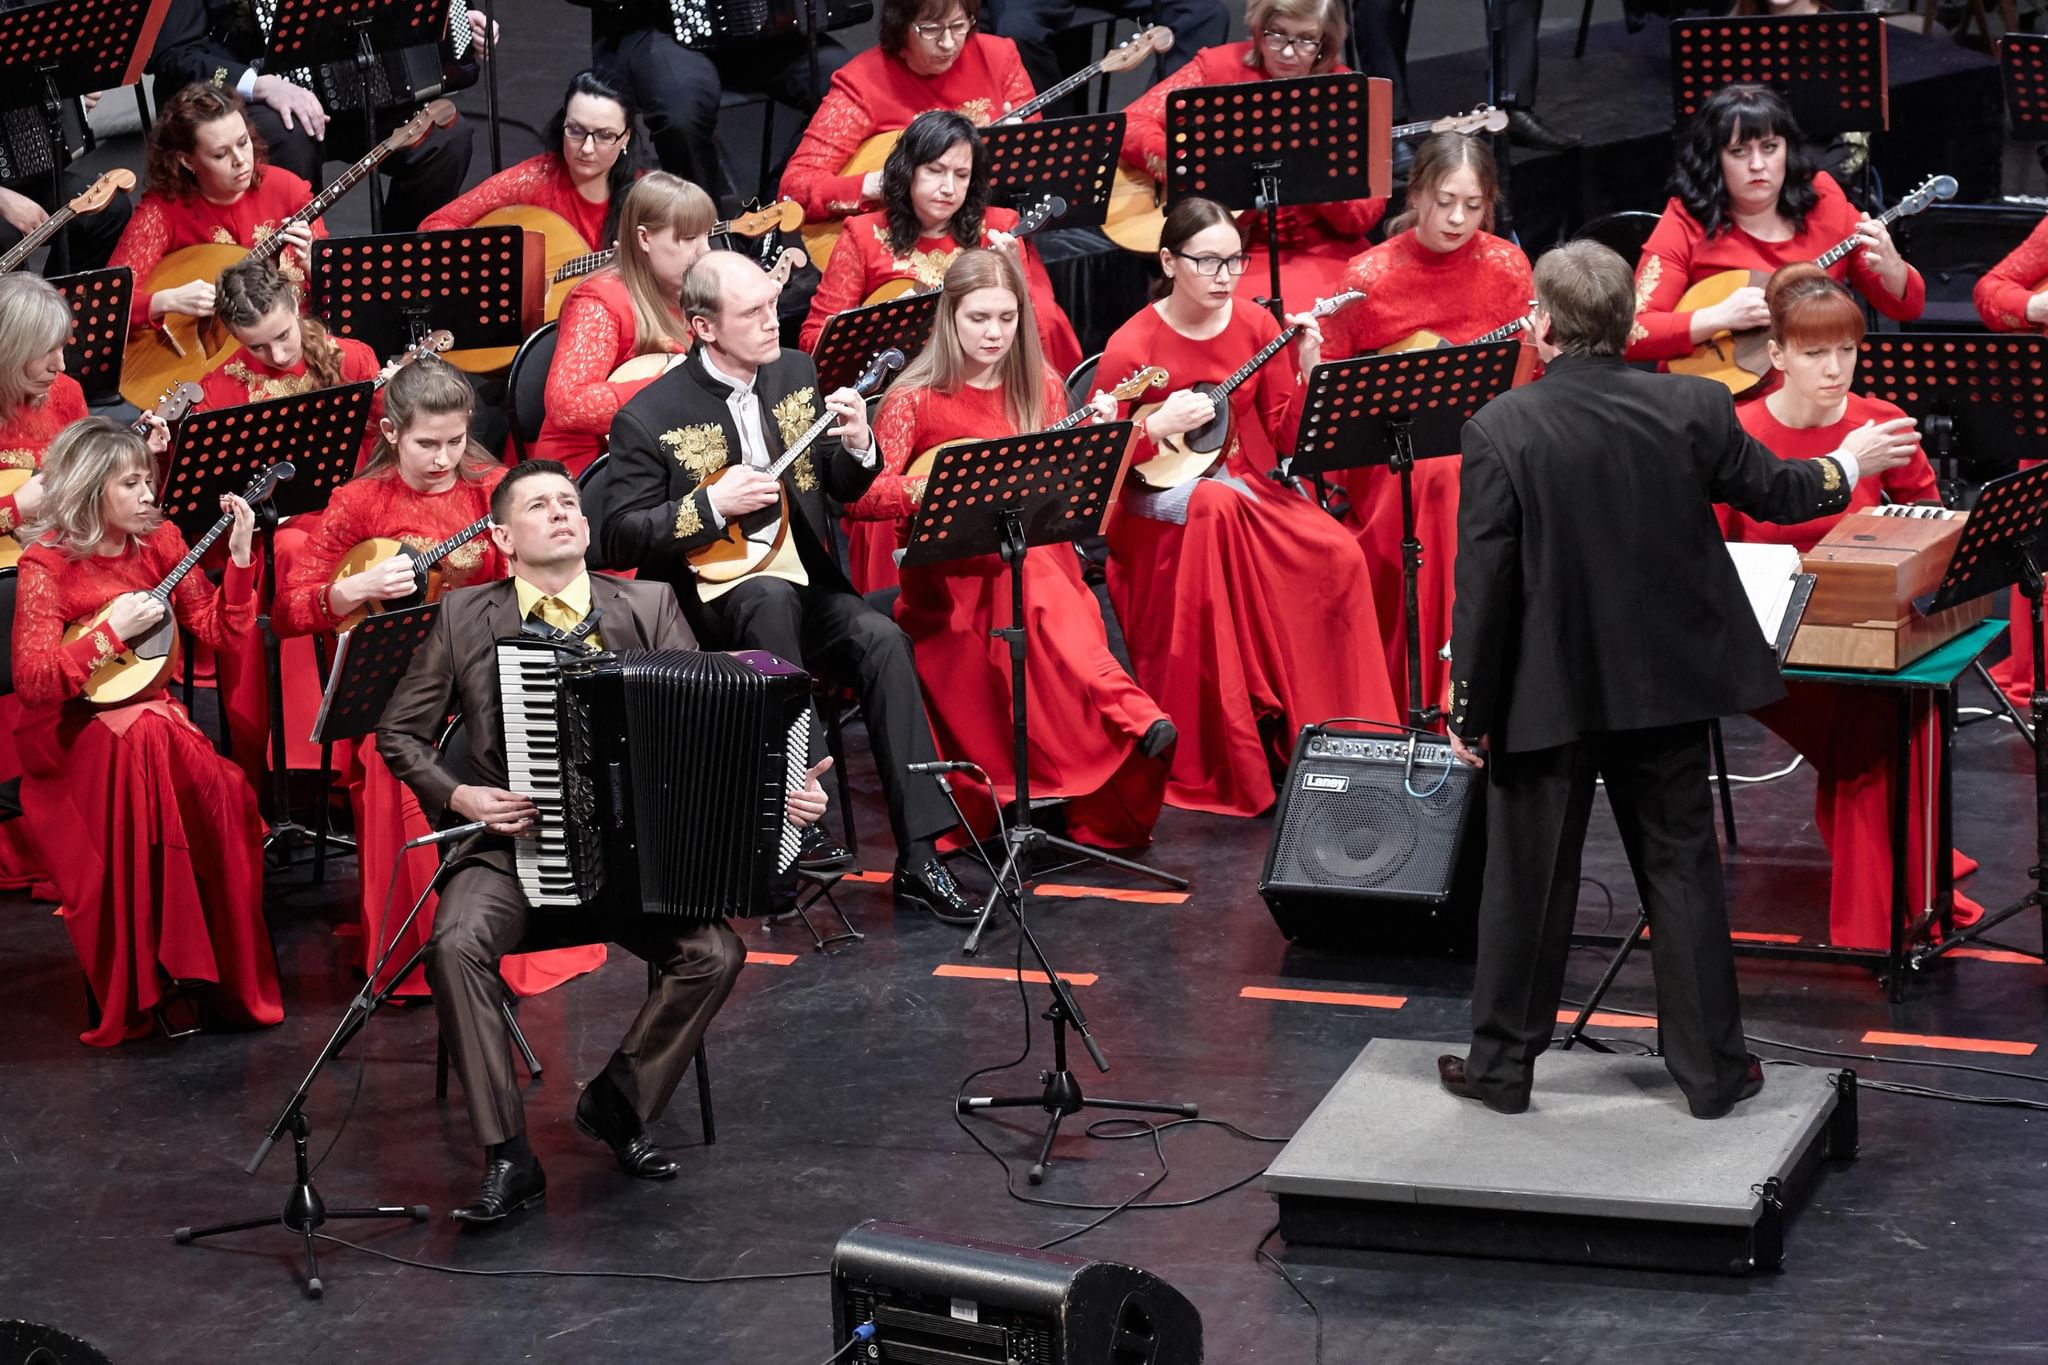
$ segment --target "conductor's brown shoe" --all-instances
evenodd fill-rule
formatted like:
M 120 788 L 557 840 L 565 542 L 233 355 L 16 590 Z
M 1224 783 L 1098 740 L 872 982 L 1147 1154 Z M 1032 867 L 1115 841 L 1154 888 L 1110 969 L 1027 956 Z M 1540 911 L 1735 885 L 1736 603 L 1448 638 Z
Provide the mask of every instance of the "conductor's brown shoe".
M 1479 1100 L 1494 1112 L 1511 1115 L 1525 1112 L 1530 1105 L 1526 1094 L 1516 1099 L 1501 1098 L 1483 1093 L 1468 1080 L 1466 1070 L 1467 1058 L 1443 1054 L 1437 1060 L 1440 1085 L 1449 1093 L 1460 1098 Z

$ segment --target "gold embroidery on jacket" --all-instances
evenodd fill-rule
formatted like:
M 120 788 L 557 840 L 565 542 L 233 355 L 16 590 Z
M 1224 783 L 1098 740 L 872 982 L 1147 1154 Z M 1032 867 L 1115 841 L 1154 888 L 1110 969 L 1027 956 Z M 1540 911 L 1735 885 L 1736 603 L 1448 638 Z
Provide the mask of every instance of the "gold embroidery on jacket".
M 680 502 L 675 522 L 675 536 L 677 540 L 684 540 L 696 535 L 703 529 L 703 523 L 696 507 L 694 494 Z
M 792 447 L 817 417 L 815 388 L 806 386 L 787 395 L 775 404 L 772 411 L 785 450 Z
M 728 463 L 728 453 L 723 430 L 717 423 L 707 423 L 675 428 L 659 436 L 660 443 L 669 449 L 680 465 L 694 480 L 700 483 Z

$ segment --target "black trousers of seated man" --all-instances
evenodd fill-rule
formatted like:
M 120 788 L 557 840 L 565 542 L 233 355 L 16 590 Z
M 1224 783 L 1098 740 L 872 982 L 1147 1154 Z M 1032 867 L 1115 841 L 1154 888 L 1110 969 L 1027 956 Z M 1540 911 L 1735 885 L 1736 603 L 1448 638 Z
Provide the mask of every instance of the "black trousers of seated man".
M 951 805 L 928 778 L 908 774 L 905 765 L 938 759 L 909 641 L 899 625 L 855 594 L 758 574 L 704 605 L 704 617 L 717 648 L 766 650 L 789 662 L 850 686 L 860 698 L 872 752 L 884 792 L 899 858 L 915 843 L 933 840 L 956 823 Z M 825 746 L 814 719 L 812 752 L 822 755 Z
M 440 1029 L 461 1082 L 477 1140 L 487 1147 L 521 1135 L 526 1128 L 501 1005 L 506 989 L 498 970 L 500 958 L 523 945 L 532 912 L 516 879 L 495 866 L 476 862 L 453 873 L 440 897 L 427 958 L 427 972 Z M 659 978 L 602 1072 L 646 1124 L 659 1117 L 745 963 L 745 946 L 730 926 L 721 920 L 669 930 L 652 929 L 616 941 L 657 968 Z
M 1591 733 L 1558 748 L 1488 755 L 1487 856 L 1480 909 L 1468 1081 L 1485 1096 L 1515 1102 L 1529 1097 L 1534 1063 L 1555 1033 L 1578 897 L 1581 859 L 1597 778 L 1602 778 L 1649 923 L 1661 1048 L 1668 1070 L 1696 1107 L 1733 1101 L 1745 1078 L 1747 1056 L 1711 801 L 1706 723 L 1696 722 L 1652 729 Z
M 384 186 L 382 232 L 415 232 L 423 218 L 451 201 L 462 191 L 473 157 L 473 126 L 462 119 L 447 128 L 433 128 L 417 145 L 392 153 L 378 170 Z M 264 141 L 269 161 L 301 176 L 318 189 L 322 164 L 328 160 L 352 162 L 368 153 L 360 110 L 330 110 L 325 142 L 315 140 L 299 125 L 287 131 L 278 112 L 254 100 L 248 105 L 250 122 Z M 376 124 L 379 137 L 385 137 L 415 111 L 407 110 L 380 114 Z

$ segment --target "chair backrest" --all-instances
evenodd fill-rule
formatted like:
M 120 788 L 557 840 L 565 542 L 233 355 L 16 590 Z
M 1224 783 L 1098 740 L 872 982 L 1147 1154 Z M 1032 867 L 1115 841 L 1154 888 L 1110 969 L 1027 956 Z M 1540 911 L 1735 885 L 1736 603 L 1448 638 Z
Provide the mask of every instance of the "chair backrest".
M 559 322 L 549 322 L 528 337 L 518 348 L 508 370 L 506 389 L 511 425 L 524 453 L 538 438 L 545 414 L 545 388 L 558 337 Z
M 1102 358 L 1102 352 L 1083 359 L 1067 377 L 1066 384 L 1070 409 L 1079 407 L 1092 397 L 1095 376 Z
M 1633 270 L 1637 265 L 1648 237 L 1660 220 L 1661 214 L 1644 211 L 1620 211 L 1599 216 L 1586 222 L 1573 235 L 1573 240 L 1593 240 L 1608 246 L 1620 254 Z
M 598 536 L 604 513 L 606 482 L 605 473 L 610 457 L 607 451 L 597 457 L 576 476 L 579 498 L 584 514 L 590 526 L 590 540 L 586 552 L 586 566 L 591 569 L 604 569 L 609 567 L 600 548 Z
M 12 633 L 15 614 L 18 569 L 12 565 L 0 570 L 0 695 L 12 694 L 14 690 L 12 674 Z

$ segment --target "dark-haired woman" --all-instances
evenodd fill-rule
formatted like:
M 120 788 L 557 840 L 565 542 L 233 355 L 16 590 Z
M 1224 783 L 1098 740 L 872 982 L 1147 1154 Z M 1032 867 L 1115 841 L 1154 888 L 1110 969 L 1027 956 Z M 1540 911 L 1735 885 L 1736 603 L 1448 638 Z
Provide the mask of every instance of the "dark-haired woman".
M 1832 859 L 1829 941 L 1844 947 L 1888 950 L 1894 913 L 1891 814 L 1894 784 L 1901 780 L 1895 760 L 1895 697 L 1866 688 L 1790 682 L 1786 696 L 1755 715 L 1811 761 L 1816 774 L 1815 820 Z M 1865 326 L 1862 310 L 1842 287 L 1810 264 L 1785 267 L 1772 277 L 1768 290 L 1771 363 L 1785 381 L 1759 401 L 1741 405 L 1737 415 L 1744 429 L 1782 459 L 1807 459 L 1878 438 L 1887 428 L 1911 440 L 1912 422 L 1897 406 L 1851 391 Z M 1909 463 L 1858 481 L 1845 511 L 1794 525 L 1770 525 L 1722 508 L 1723 529 L 1730 541 L 1789 544 L 1806 553 L 1846 515 L 1882 504 L 1939 501 L 1935 475 L 1916 443 Z M 1932 841 L 1927 821 L 1939 758 L 1938 721 L 1930 710 L 1916 726 L 1910 753 L 1907 882 L 1916 907 L 1933 903 L 1933 869 L 1923 851 Z M 1957 895 L 1958 919 L 1966 924 L 1982 913 L 1976 903 Z
M 1034 794 L 1068 797 L 1067 828 L 1073 838 L 1114 848 L 1146 843 L 1161 806 L 1174 726 L 1110 653 L 1100 613 L 1067 546 L 1031 548 L 1022 563 L 1027 609 L 1026 685 L 1030 698 L 1030 783 Z M 898 543 L 923 495 L 926 479 L 906 472 L 920 454 L 949 441 L 990 439 L 1042 429 L 1065 414 L 1065 383 L 1040 357 L 1030 295 L 1014 259 L 1000 251 L 961 252 L 946 272 L 932 339 L 887 395 L 877 414 L 875 435 L 885 468 L 850 510 L 858 525 L 878 527 Z M 995 556 L 906 569 L 895 615 L 912 642 L 939 753 L 980 763 L 1002 794 L 1014 781 L 1011 668 L 1006 645 L 993 632 L 1009 624 L 1010 570 Z M 988 790 L 961 785 L 978 833 L 989 833 L 996 824 Z
M 625 96 L 602 75 L 586 70 L 571 77 L 561 106 L 552 117 L 541 140 L 546 150 L 490 177 L 424 218 L 420 228 L 427 231 L 467 228 L 493 211 L 518 206 L 541 208 L 561 218 L 574 229 L 590 252 L 612 245 L 616 201 L 632 182 L 630 148 L 635 118 Z
M 856 56 L 834 75 L 829 90 L 791 156 L 781 180 L 781 194 L 802 204 L 807 221 L 819 222 L 846 217 L 882 203 L 882 171 L 841 174 L 862 143 L 877 134 L 900 131 L 921 113 L 936 109 L 952 110 L 984 128 L 1036 94 L 1013 41 L 978 31 L 981 0 L 881 0 L 877 46 Z
M 148 138 L 146 189 L 109 263 L 132 270 L 136 289 L 131 308 L 131 329 L 143 329 L 169 313 L 208 318 L 215 310 L 215 281 L 201 280 L 151 293 L 143 288 L 165 256 L 186 246 L 227 243 L 250 248 L 277 231 L 281 222 L 310 202 L 313 193 L 304 178 L 267 164 L 263 143 L 249 124 L 242 100 L 234 94 L 203 83 L 182 89 L 163 105 Z M 303 282 L 311 239 L 327 234 L 323 223 L 285 228 L 286 246 L 276 267 L 288 277 Z
M 1680 312 L 1677 305 L 1690 286 L 1724 270 L 1771 272 L 1785 265 L 1813 261 L 1853 234 L 1860 244 L 1828 270 L 1832 277 L 1850 284 L 1882 315 L 1901 321 L 1919 317 L 1925 306 L 1925 282 L 1900 254 L 1883 222 L 1866 216 L 1850 202 L 1830 175 L 1815 170 L 1812 152 L 1784 98 L 1763 86 L 1732 85 L 1713 96 L 1701 107 L 1679 140 L 1672 196 L 1646 244 L 1637 272 L 1638 315 L 1627 355 L 1630 360 L 1668 361 L 1686 355 L 1719 332 L 1761 328 L 1769 322 L 1761 287 L 1745 286 L 1717 306 Z
M 1338 360 L 1396 347 L 1425 331 L 1454 344 L 1468 343 L 1528 313 L 1532 291 L 1531 264 L 1518 246 L 1491 233 L 1499 177 L 1486 140 L 1448 133 L 1428 138 L 1415 156 L 1404 212 L 1390 224 L 1390 236 L 1353 260 L 1341 284 L 1367 296 L 1324 321 L 1323 359 Z M 1450 634 L 1461 460 L 1454 457 L 1421 461 L 1411 473 L 1417 537 L 1425 547 L 1418 583 L 1423 705 L 1442 701 L 1449 665 L 1438 651 Z M 1383 466 L 1329 476 L 1349 490 L 1347 521 L 1357 532 L 1373 575 L 1381 638 L 1397 702 L 1408 703 L 1405 596 L 1402 569 L 1403 522 L 1400 479 Z
M 1357 539 L 1304 496 L 1270 478 L 1280 450 L 1291 449 L 1299 419 L 1302 370 L 1319 360 L 1320 330 L 1308 319 L 1298 343 L 1274 358 L 1230 396 L 1231 435 L 1216 471 L 1163 491 L 1144 492 L 1129 484 L 1110 528 L 1109 589 L 1139 682 L 1175 722 L 1180 738 L 1166 799 L 1176 807 L 1253 816 L 1273 804 L 1275 764 L 1283 764 L 1299 727 L 1341 715 L 1391 721 L 1397 716 L 1381 648 L 1371 578 Z M 1244 269 L 1245 245 L 1232 214 L 1212 201 L 1188 197 L 1167 213 L 1159 257 L 1168 292 L 1112 334 L 1099 367 L 1107 383 L 1152 364 L 1168 371 L 1172 390 L 1140 424 L 1134 467 L 1158 453 L 1154 443 L 1207 425 L 1216 409 L 1194 386 L 1221 382 L 1279 334 L 1272 316 L 1236 292 L 1236 272 Z

